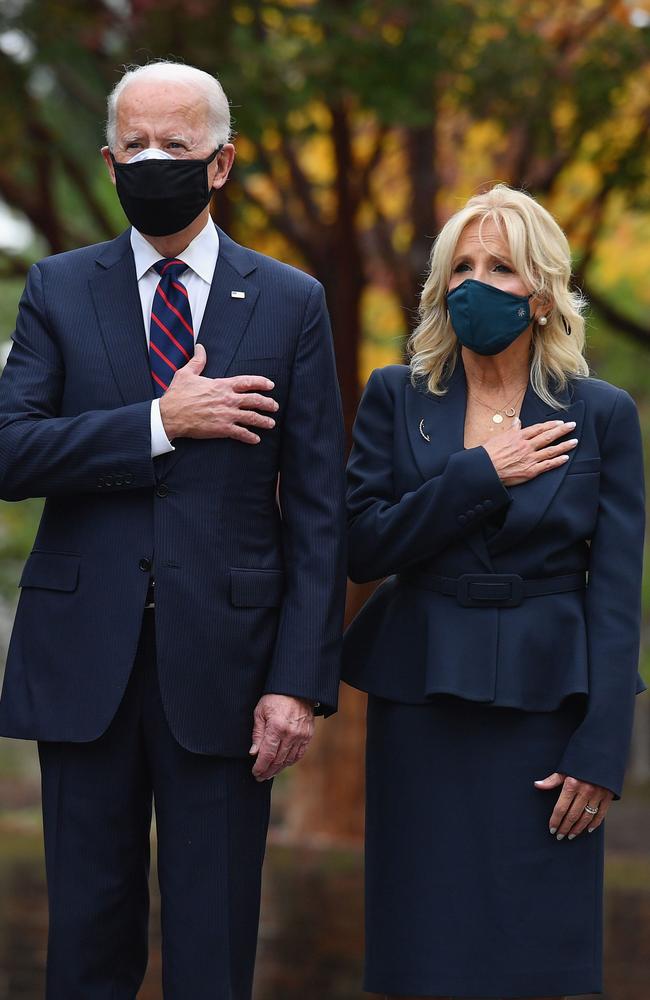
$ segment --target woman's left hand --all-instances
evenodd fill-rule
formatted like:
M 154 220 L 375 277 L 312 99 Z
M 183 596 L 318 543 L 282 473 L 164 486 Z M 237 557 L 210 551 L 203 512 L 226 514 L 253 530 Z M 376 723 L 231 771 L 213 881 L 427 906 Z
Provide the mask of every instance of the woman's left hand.
M 611 790 L 556 772 L 543 779 L 534 782 L 536 788 L 546 791 L 562 786 L 562 790 L 551 816 L 549 824 L 550 833 L 555 835 L 559 841 L 565 837 L 572 840 L 586 829 L 592 832 L 602 823 L 614 796 Z M 591 813 L 585 809 L 586 805 L 598 809 L 596 814 Z

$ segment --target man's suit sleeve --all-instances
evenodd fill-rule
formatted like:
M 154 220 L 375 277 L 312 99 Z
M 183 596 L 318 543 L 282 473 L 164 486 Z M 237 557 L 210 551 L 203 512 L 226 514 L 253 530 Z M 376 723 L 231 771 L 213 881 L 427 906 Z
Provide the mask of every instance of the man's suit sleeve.
M 345 598 L 344 428 L 329 322 L 322 286 L 315 282 L 307 300 L 302 330 L 293 362 L 290 386 L 284 414 L 279 492 L 286 585 L 275 647 L 264 692 L 290 695 L 318 701 L 326 714 L 336 709 L 340 669 L 340 648 Z
M 150 400 L 110 410 L 95 410 L 64 417 L 59 415 L 65 387 L 65 365 L 62 349 L 48 323 L 39 265 L 31 268 L 21 301 L 11 351 L 0 381 L 0 498 L 13 501 L 31 497 L 99 492 L 104 493 L 150 486 L 155 481 L 151 456 Z
M 588 585 L 586 593 L 586 618 L 589 664 L 589 691 L 585 718 L 575 732 L 557 768 L 559 772 L 610 789 L 617 797 L 621 795 L 631 736 L 639 653 L 641 610 L 641 582 L 645 518 L 644 507 L 643 458 L 638 415 L 633 401 L 627 393 L 619 390 L 601 447 L 600 499 L 597 524 L 590 546 Z

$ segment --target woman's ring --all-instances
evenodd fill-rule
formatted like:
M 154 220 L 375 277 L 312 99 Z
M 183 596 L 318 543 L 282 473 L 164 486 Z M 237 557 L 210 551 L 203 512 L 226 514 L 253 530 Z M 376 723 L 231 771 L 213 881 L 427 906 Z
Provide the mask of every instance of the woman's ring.
M 595 815 L 599 812 L 599 808 L 598 806 L 594 806 L 586 805 L 583 810 L 587 812 L 591 815 Z

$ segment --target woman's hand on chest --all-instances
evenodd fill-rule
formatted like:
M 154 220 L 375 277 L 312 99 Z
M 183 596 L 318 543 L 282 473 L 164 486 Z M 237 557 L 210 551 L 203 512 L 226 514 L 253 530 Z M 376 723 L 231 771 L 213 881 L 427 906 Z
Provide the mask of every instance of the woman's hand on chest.
M 504 486 L 508 487 L 522 484 L 565 463 L 569 457 L 569 453 L 577 446 L 577 439 L 561 440 L 576 427 L 575 421 L 567 422 L 554 420 L 522 428 L 518 419 L 514 426 L 505 431 L 494 434 L 482 445 L 488 454 Z

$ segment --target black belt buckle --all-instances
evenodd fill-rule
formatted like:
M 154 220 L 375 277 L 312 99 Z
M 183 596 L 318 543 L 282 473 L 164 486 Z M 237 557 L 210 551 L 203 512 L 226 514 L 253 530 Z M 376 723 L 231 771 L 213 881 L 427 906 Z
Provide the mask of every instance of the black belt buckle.
M 515 607 L 520 605 L 524 596 L 523 578 L 516 574 L 466 574 L 458 578 L 456 595 L 459 605 L 466 607 Z

